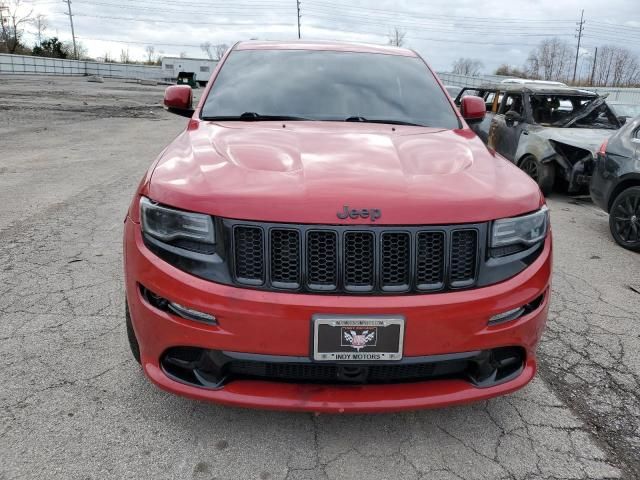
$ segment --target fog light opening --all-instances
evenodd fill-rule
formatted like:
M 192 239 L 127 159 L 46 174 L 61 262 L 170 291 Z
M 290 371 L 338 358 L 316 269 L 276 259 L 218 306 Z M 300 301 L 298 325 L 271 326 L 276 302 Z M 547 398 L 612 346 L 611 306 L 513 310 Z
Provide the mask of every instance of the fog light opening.
M 158 309 L 172 314 L 185 319 L 209 324 L 210 325 L 217 325 L 217 320 L 215 316 L 201 311 L 195 310 L 164 298 L 156 294 L 140 284 L 140 290 L 143 297 L 149 304 Z
M 490 318 L 487 325 L 491 326 L 508 322 L 515 320 L 527 314 L 532 312 L 538 308 L 542 304 L 544 297 L 544 293 L 528 304 L 494 315 Z

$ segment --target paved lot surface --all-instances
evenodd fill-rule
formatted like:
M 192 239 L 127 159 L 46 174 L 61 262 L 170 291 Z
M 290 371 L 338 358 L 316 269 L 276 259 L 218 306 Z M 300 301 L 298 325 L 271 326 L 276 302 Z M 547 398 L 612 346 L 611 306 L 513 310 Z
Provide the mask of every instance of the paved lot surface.
M 606 216 L 585 200 L 556 196 L 550 198 L 556 250 L 552 313 L 541 349 L 541 372 L 535 381 L 517 394 L 466 407 L 390 415 L 360 416 L 321 416 L 240 410 L 190 401 L 161 392 L 147 382 L 128 351 L 124 329 L 121 262 L 121 229 L 126 207 L 143 172 L 168 141 L 185 126 L 186 120 L 158 109 L 163 89 L 113 81 L 93 85 L 82 79 L 0 77 L 0 254 L 0 479 L 103 479 L 107 478 L 250 479 L 576 479 L 640 478 L 640 293 L 640 256 L 618 248 L 609 237 Z

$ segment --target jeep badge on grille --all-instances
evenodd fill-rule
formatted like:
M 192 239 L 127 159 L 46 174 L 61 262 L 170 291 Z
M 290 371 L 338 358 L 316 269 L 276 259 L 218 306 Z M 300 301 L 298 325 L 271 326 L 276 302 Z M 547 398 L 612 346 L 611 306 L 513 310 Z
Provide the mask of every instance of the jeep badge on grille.
M 343 211 L 337 212 L 337 217 L 343 220 L 349 218 L 353 219 L 360 218 L 370 218 L 371 222 L 374 222 L 381 217 L 381 210 L 377 209 L 349 209 L 348 205 L 343 205 Z

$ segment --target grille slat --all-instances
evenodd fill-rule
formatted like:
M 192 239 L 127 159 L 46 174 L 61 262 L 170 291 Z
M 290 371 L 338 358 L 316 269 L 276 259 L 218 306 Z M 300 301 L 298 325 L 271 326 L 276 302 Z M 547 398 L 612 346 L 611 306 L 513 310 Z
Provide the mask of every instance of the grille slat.
M 270 259 L 271 273 L 271 281 L 274 286 L 284 288 L 298 288 L 300 285 L 300 272 L 301 268 L 300 253 L 300 236 L 298 230 L 282 229 L 272 229 L 270 243 L 271 253 Z
M 337 243 L 337 233 L 330 231 L 309 231 L 307 241 L 307 282 L 310 289 L 315 290 L 333 290 L 337 288 L 338 268 Z
M 380 227 L 364 229 L 360 227 L 290 225 L 286 224 L 241 224 L 231 224 L 234 266 L 233 279 L 239 284 L 268 289 L 325 293 L 346 293 L 353 294 L 425 292 L 445 290 L 449 288 L 468 288 L 474 285 L 478 276 L 479 243 L 480 233 L 486 231 L 484 225 L 459 227 L 401 227 L 402 230 Z
M 444 232 L 420 232 L 417 239 L 416 280 L 418 290 L 436 290 L 442 288 L 444 284 L 445 248 L 445 236 Z
M 380 275 L 381 279 L 382 289 L 389 291 L 399 291 L 408 289 L 410 285 L 411 265 L 411 239 L 409 233 L 382 233 Z
M 252 285 L 260 285 L 264 283 L 265 264 L 264 259 L 264 245 L 263 230 L 258 227 L 252 227 L 240 226 L 235 228 L 234 235 L 235 261 L 236 279 L 241 283 Z
M 452 233 L 451 248 L 451 260 L 450 273 L 451 285 L 455 288 L 472 284 L 475 278 L 477 258 L 477 232 L 474 230 L 457 230 Z
M 344 279 L 345 289 L 355 291 L 368 291 L 373 290 L 375 280 L 374 276 L 375 260 L 375 253 L 374 234 L 367 232 L 348 232 L 345 234 L 344 247 Z

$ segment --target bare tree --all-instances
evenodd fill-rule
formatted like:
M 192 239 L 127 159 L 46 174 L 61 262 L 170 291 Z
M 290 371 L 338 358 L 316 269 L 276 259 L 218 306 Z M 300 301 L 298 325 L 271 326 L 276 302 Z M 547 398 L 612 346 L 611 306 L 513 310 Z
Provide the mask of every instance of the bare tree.
M 201 50 L 205 53 L 210 60 L 214 59 L 213 47 L 211 43 L 207 41 L 207 42 L 202 43 L 200 46 Z
M 155 47 L 152 45 L 147 45 L 145 49 L 147 54 L 147 62 L 148 64 L 152 64 L 154 63 L 155 51 Z
M 182 58 L 187 58 L 187 53 L 185 51 L 181 51 L 183 52 L 180 52 L 179 57 Z
M 67 52 L 68 58 L 72 58 L 80 60 L 88 59 L 88 50 L 86 46 L 79 41 L 76 41 L 75 50 L 74 49 L 74 45 L 72 41 L 66 41 L 62 43 L 66 52 Z M 75 56 L 73 55 L 77 55 L 77 59 Z
M 526 70 L 529 76 L 539 79 L 557 81 L 566 81 L 570 79 L 573 65 L 573 60 L 575 51 L 568 43 L 555 37 L 540 42 L 539 46 L 531 51 L 527 60 Z
M 388 43 L 389 45 L 401 47 L 405 44 L 406 31 L 404 31 L 397 27 L 394 27 L 392 31 L 388 34 Z
M 201 49 L 207 56 L 210 60 L 214 60 L 219 61 L 225 53 L 229 47 L 228 45 L 224 43 L 220 44 L 214 45 L 207 41 L 200 45 Z
M 593 84 L 599 86 L 631 86 L 640 83 L 640 60 L 638 56 L 627 49 L 626 48 L 612 45 L 606 45 L 598 48 L 598 53 L 593 70 Z
M 229 47 L 227 44 L 223 43 L 215 45 L 215 57 L 214 59 L 218 61 L 222 58 L 228 49 Z
M 34 27 L 36 28 L 38 40 L 38 44 L 42 43 L 42 38 L 48 26 L 48 23 L 46 19 L 46 16 L 42 14 L 38 14 L 31 21 Z
M 508 64 L 502 64 L 495 70 L 495 75 L 506 76 L 521 78 L 527 78 L 527 73 L 523 70 L 515 66 L 512 66 Z
M 23 35 L 25 26 L 32 21 L 33 10 L 28 10 L 21 5 L 21 0 L 9 0 L 0 10 L 0 52 L 5 51 L 13 55 L 21 45 L 21 39 Z
M 469 76 L 478 76 L 484 66 L 482 62 L 476 59 L 469 58 L 465 58 L 461 57 L 453 63 L 452 69 L 452 73 Z

